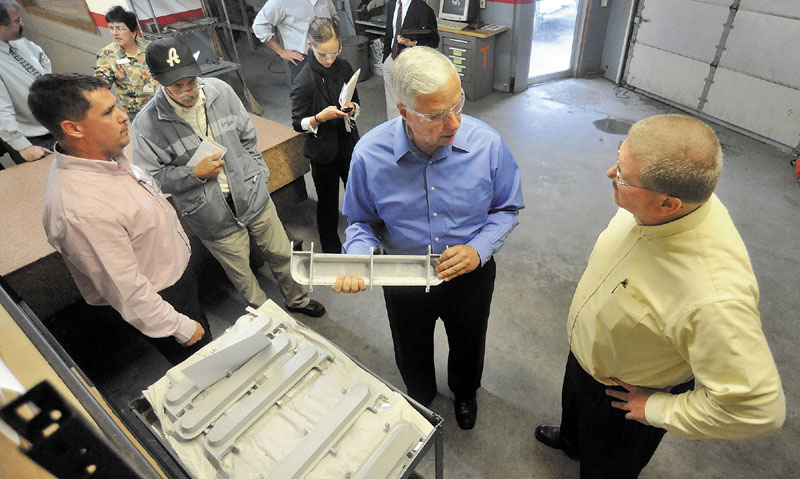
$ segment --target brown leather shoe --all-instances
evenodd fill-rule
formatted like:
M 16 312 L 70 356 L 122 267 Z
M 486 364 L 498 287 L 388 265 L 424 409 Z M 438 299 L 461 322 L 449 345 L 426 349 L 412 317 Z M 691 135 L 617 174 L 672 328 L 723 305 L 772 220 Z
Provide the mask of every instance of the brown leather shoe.
M 535 429 L 535 438 L 542 443 L 551 448 L 563 450 L 568 457 L 573 460 L 579 460 L 579 452 L 560 435 L 560 425 L 538 425 Z

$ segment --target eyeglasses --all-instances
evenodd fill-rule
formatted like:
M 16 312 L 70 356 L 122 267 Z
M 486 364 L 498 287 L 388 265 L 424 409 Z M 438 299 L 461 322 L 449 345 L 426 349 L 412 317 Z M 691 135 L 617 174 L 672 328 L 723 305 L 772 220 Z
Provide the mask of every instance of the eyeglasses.
M 109 31 L 113 33 L 119 32 L 121 33 L 126 31 L 130 31 L 127 27 L 123 26 L 109 26 Z
M 625 186 L 652 191 L 656 191 L 642 186 L 635 185 L 625 182 L 622 176 L 621 171 L 619 164 L 619 159 L 617 159 L 616 166 L 616 181 L 617 185 Z M 624 140 L 619 143 L 618 149 L 618 153 L 617 157 L 619 158 L 621 147 L 624 142 Z
M 340 42 L 338 49 L 338 51 L 333 53 L 324 53 L 319 51 L 315 48 L 312 45 L 312 50 L 318 55 L 326 59 L 330 59 L 335 58 L 339 55 L 341 54 L 343 47 L 342 49 L 342 45 Z
M 625 182 L 622 176 L 621 171 L 619 164 L 619 159 L 617 158 L 616 165 L 616 183 L 619 187 L 619 185 L 645 190 L 658 193 L 677 197 L 677 196 L 666 193 L 646 187 L 635 185 Z M 624 141 L 624 140 L 619 143 L 618 152 L 618 158 L 621 147 Z
M 183 85 L 177 85 L 177 82 L 173 84 L 166 87 L 172 94 L 177 95 L 185 93 L 194 92 L 198 90 L 200 86 L 196 76 L 192 80 Z
M 626 186 L 645 190 L 652 191 L 656 191 L 642 186 L 635 185 L 625 182 L 622 177 L 621 172 L 619 165 L 619 160 L 616 163 L 616 182 L 619 187 L 619 185 Z
M 451 114 L 454 115 L 458 115 L 462 112 L 465 101 L 465 94 L 463 88 L 461 90 L 461 97 L 450 109 L 437 111 L 426 113 L 420 113 L 405 105 L 406 109 L 415 114 L 424 122 L 435 124 L 440 124 L 447 120 Z

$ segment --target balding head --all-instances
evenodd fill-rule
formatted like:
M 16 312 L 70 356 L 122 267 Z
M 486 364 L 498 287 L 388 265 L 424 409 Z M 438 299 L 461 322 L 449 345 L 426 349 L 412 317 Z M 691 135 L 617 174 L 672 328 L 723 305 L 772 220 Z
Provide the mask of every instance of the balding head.
M 0 0 L 0 25 L 7 26 L 10 24 L 10 18 L 8 10 L 10 7 L 18 11 L 22 10 L 21 5 L 15 0 Z
M 9 42 L 21 38 L 23 30 L 23 24 L 21 16 L 22 8 L 15 0 L 0 0 L 0 41 Z
M 715 189 L 722 169 L 722 152 L 717 136 L 707 124 L 694 118 L 682 115 L 669 114 L 650 117 L 635 123 L 629 131 L 627 140 L 629 153 L 638 161 L 640 167 L 638 178 L 643 187 L 675 196 L 687 203 L 703 203 L 709 198 Z

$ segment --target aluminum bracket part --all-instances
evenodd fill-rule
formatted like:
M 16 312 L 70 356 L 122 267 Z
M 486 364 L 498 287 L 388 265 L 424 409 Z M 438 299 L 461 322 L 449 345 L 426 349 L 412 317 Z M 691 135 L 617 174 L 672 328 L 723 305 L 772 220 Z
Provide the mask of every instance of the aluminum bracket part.
M 391 474 L 399 469 L 405 469 L 411 462 L 411 457 L 418 451 L 425 439 L 424 435 L 410 422 L 401 419 L 389 432 L 384 441 L 375 448 L 370 456 L 358 469 L 358 473 L 352 477 L 356 479 L 378 479 L 394 477 L 398 477 L 398 474 Z
M 282 365 L 265 381 L 240 402 L 218 421 L 205 437 L 204 447 L 207 454 L 218 470 L 221 468 L 221 458 L 233 449 L 235 440 L 275 403 L 282 396 L 312 369 L 321 369 L 323 363 L 334 358 L 320 351 L 315 346 L 307 345 L 298 351 L 296 355 Z M 218 477 L 226 477 L 225 473 L 218 473 Z
M 375 286 L 425 286 L 427 292 L 434 286 L 442 283 L 434 270 L 439 254 L 432 254 L 429 246 L 427 255 L 375 255 L 372 247 L 369 255 L 317 253 L 313 252 L 313 242 L 310 251 L 292 251 L 291 264 L 291 273 L 294 280 L 300 284 L 309 286 L 309 291 L 313 291 L 313 285 L 333 285 L 337 277 L 344 275 L 354 275 L 362 277 L 371 290 Z
M 263 375 L 265 369 L 281 355 L 290 349 L 291 340 L 287 334 L 279 334 L 272 341 L 270 345 L 255 356 L 226 379 L 210 390 L 209 394 L 195 404 L 182 415 L 175 424 L 174 432 L 182 439 L 189 440 L 197 436 L 228 408 L 249 390 L 255 386 L 259 377 Z
M 332 447 L 347 431 L 369 404 L 372 394 L 368 386 L 361 382 L 352 386 L 345 395 L 300 443 L 296 445 L 286 458 L 281 461 L 268 477 L 272 479 L 300 479 L 312 468 L 330 451 Z
M 191 379 L 194 384 L 204 389 L 237 369 L 269 344 L 271 339 L 265 334 L 273 322 L 271 317 L 266 317 L 252 322 L 241 330 L 235 333 L 234 341 L 226 347 L 215 351 L 212 355 L 189 366 L 182 370 L 183 375 Z
M 184 377 L 170 386 L 165 397 L 164 406 L 172 421 L 177 421 L 193 398 L 201 392 L 224 377 L 230 375 L 271 343 L 271 339 L 265 334 L 273 324 L 273 319 L 269 316 L 263 316 L 256 318 L 243 332 L 243 338 L 182 370 Z

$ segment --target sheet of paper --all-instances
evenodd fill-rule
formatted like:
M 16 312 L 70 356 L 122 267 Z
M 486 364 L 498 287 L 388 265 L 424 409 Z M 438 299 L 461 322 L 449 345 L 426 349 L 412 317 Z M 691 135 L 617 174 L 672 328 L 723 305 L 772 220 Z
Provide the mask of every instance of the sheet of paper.
M 342 91 L 339 98 L 340 107 L 344 107 L 345 104 L 351 101 L 357 84 L 360 73 L 360 69 L 359 67 L 347 83 L 343 85 Z M 352 117 L 347 117 L 344 122 L 346 131 L 351 132 L 351 124 L 354 124 Z
M 350 102 L 353 96 L 360 73 L 360 67 L 353 75 L 349 81 L 345 84 L 343 86 L 339 99 L 339 103 L 340 107 L 344 107 L 347 102 Z
M 206 137 L 187 163 L 186 166 L 194 167 L 202 160 L 207 157 L 218 152 L 222 152 L 222 157 L 227 152 L 227 148 L 220 144 Z
M 504 26 L 493 24 L 488 24 L 480 27 L 481 30 L 490 31 L 500 30 Z

